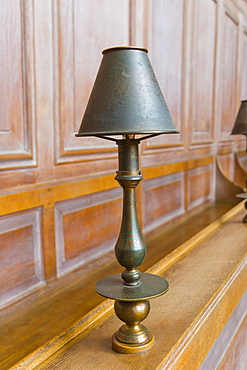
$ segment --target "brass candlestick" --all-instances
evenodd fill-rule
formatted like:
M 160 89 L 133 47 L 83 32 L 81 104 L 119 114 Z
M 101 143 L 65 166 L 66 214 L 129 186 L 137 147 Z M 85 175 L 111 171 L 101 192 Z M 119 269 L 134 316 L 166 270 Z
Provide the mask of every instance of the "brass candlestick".
M 153 343 L 153 335 L 140 322 L 146 318 L 150 309 L 149 299 L 156 297 L 165 293 L 168 289 L 168 284 L 166 280 L 158 276 L 149 274 L 140 273 L 137 267 L 141 265 L 146 255 L 146 247 L 139 228 L 137 217 L 136 209 L 135 188 L 142 179 L 138 164 L 138 145 L 141 141 L 136 139 L 131 139 L 126 134 L 126 139 L 117 141 L 119 153 L 119 170 L 115 179 L 119 182 L 123 189 L 123 212 L 121 229 L 120 234 L 115 247 L 115 253 L 118 261 L 125 269 L 122 274 L 116 274 L 102 279 L 97 282 L 95 287 L 97 292 L 103 296 L 108 298 L 115 299 L 115 311 L 120 320 L 126 322 L 113 337 L 113 349 L 118 352 L 123 353 L 137 353 L 149 348 Z
M 135 188 L 143 178 L 139 169 L 138 146 L 142 140 L 164 133 L 177 133 L 147 56 L 147 49 L 132 47 L 117 47 L 103 51 L 103 59 L 77 136 L 95 136 L 115 141 L 118 146 L 119 169 L 115 178 L 123 189 L 123 209 L 121 230 L 115 248 L 116 259 L 125 269 L 122 274 L 116 274 L 105 277 L 96 283 L 95 288 L 100 295 L 115 300 L 115 313 L 125 324 L 113 335 L 112 344 L 113 350 L 120 353 L 137 353 L 148 349 L 153 345 L 154 337 L 141 322 L 149 315 L 150 306 L 149 299 L 160 296 L 168 290 L 168 282 L 163 278 L 152 274 L 142 273 L 136 268 L 142 264 L 146 254 L 146 247 L 139 228 L 136 209 Z M 113 138 L 112 135 L 122 135 L 122 139 Z M 136 135 L 142 135 L 138 139 Z

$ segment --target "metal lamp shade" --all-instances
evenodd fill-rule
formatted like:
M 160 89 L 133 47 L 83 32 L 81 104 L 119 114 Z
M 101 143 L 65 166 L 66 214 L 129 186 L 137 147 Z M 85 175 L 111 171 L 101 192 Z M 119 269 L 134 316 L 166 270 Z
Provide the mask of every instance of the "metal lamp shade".
M 178 133 L 175 127 L 150 63 L 148 57 L 146 49 L 134 47 L 114 47 L 103 51 L 103 57 L 80 128 L 77 136 L 117 135 Z
M 247 100 L 245 100 L 241 102 L 241 104 L 238 113 L 233 129 L 231 133 L 232 135 L 241 134 L 247 135 Z

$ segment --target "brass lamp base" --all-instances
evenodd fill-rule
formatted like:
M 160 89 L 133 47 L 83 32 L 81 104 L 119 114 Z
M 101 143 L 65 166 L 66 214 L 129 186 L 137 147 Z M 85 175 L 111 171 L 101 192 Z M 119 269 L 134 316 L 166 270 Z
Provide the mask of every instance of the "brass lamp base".
M 136 345 L 132 344 L 128 344 L 121 342 L 116 338 L 116 334 L 114 334 L 112 338 L 112 349 L 116 352 L 124 354 L 134 354 L 143 352 L 151 348 L 154 343 L 154 337 L 151 333 L 149 340 L 143 344 Z
M 98 281 L 95 286 L 96 291 L 104 297 L 116 300 L 114 307 L 117 317 L 125 323 L 114 335 L 112 339 L 112 349 L 117 352 L 120 353 L 130 354 L 143 352 L 151 347 L 154 342 L 154 337 L 143 324 L 139 324 L 148 316 L 150 309 L 149 299 L 157 297 L 167 292 L 169 286 L 167 281 L 163 278 L 152 274 L 142 273 L 138 285 L 134 286 L 124 285 L 120 274 L 116 274 L 105 277 Z

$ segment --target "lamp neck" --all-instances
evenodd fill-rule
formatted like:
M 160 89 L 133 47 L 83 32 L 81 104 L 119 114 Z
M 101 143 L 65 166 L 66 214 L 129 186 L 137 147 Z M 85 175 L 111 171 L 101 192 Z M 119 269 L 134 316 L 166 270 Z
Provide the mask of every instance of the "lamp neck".
M 127 140 L 122 139 L 124 140 L 119 140 L 116 142 L 118 146 L 118 151 L 119 171 L 122 172 L 135 172 L 139 171 L 139 163 L 138 146 L 140 142 L 140 140 L 136 139 L 125 139 Z
M 126 268 L 122 275 L 125 285 L 138 285 L 141 274 L 136 268 L 143 262 L 146 254 L 146 247 L 139 228 L 136 209 L 135 188 L 143 178 L 139 169 L 138 150 L 138 145 L 141 141 L 134 139 L 129 140 L 121 140 L 117 141 L 119 156 L 119 170 L 115 179 L 119 182 L 123 189 L 123 210 L 121 230 L 118 240 L 115 247 L 115 251 L 116 257 L 119 263 Z

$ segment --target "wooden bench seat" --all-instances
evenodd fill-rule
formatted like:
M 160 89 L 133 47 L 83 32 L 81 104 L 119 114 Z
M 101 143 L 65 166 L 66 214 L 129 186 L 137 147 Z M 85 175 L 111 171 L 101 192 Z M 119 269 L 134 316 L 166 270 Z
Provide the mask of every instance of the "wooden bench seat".
M 94 292 L 94 283 L 101 277 L 113 273 L 122 271 L 122 269 L 115 261 L 111 259 L 104 265 L 96 269 L 86 276 L 80 271 L 76 271 L 74 281 L 67 284 L 63 289 L 61 286 L 55 287 L 53 291 L 42 296 L 42 292 L 35 296 L 31 302 L 20 302 L 2 312 L 1 339 L 1 348 L 0 361 L 1 369 L 7 369 L 40 346 L 71 326 L 74 322 L 82 317 L 104 300 Z M 167 228 L 164 232 L 153 238 L 147 242 L 148 252 L 148 257 L 143 265 L 143 270 L 145 270 L 159 261 L 173 250 L 178 247 L 196 234 L 216 220 L 221 220 L 221 216 L 232 206 L 225 204 L 214 204 L 198 214 L 192 216 L 176 226 Z
M 156 343 L 150 350 L 142 354 L 130 355 L 115 354 L 111 349 L 111 336 L 119 326 L 120 322 L 113 313 L 113 302 L 108 300 L 104 302 L 61 334 L 16 365 L 11 369 L 74 369 L 144 369 L 197 369 L 201 367 L 205 369 L 225 369 L 225 364 L 232 369 L 243 369 L 247 362 L 246 344 L 243 340 L 246 336 L 246 319 L 247 259 L 246 244 L 247 240 L 246 225 L 241 222 L 244 211 L 242 202 L 224 216 L 209 225 L 160 261 L 148 271 L 166 277 L 170 284 L 170 289 L 168 293 L 151 301 L 151 314 L 145 321 L 146 325 L 155 335 Z M 229 333 L 221 338 L 220 334 L 227 324 Z

